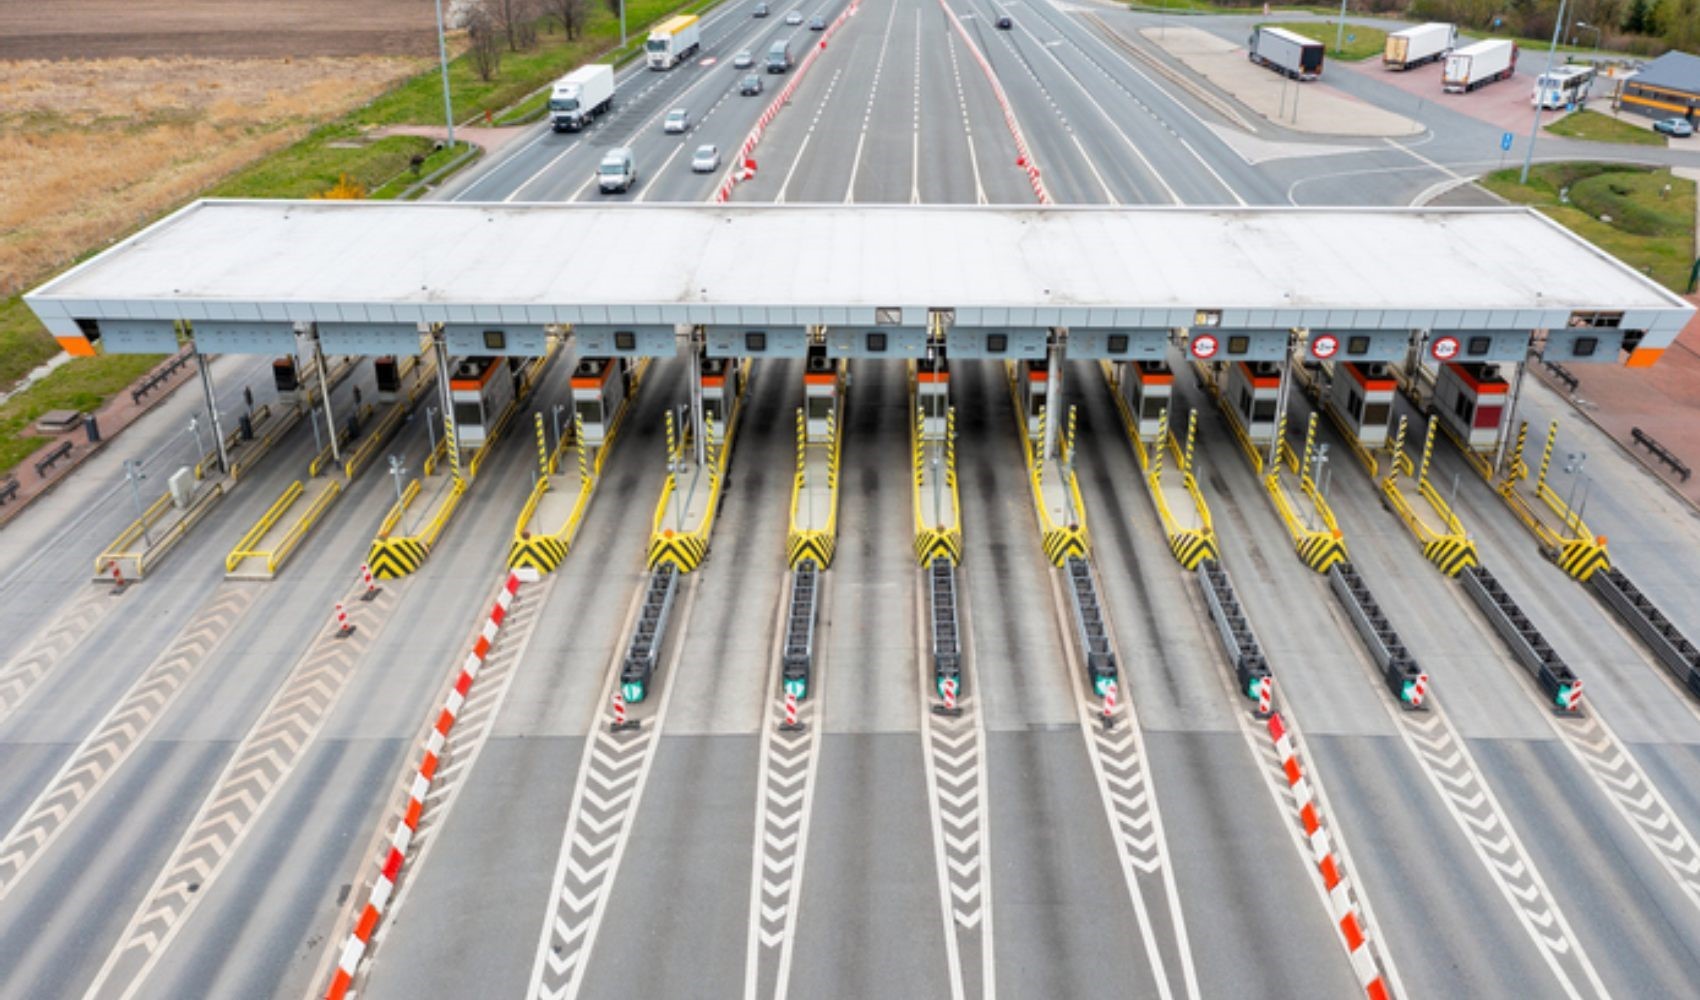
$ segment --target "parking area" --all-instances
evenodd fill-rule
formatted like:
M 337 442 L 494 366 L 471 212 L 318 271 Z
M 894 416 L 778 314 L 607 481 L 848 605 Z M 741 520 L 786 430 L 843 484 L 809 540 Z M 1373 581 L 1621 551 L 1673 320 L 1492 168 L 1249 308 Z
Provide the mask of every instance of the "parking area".
M 1384 69 L 1378 58 L 1355 63 L 1333 62 L 1330 69 L 1345 68 L 1509 131 L 1523 133 L 1529 128 L 1533 111 L 1532 96 L 1535 79 L 1545 64 L 1545 55 L 1520 52 L 1517 71 L 1511 78 L 1493 83 L 1466 94 L 1447 94 L 1442 89 L 1443 62 L 1437 62 L 1401 72 Z M 1543 111 L 1541 123 L 1543 127 L 1563 117 L 1563 111 Z M 1609 110 L 1609 100 L 1601 96 L 1589 102 L 1595 110 Z M 1609 94 L 1609 84 L 1602 84 L 1601 94 Z

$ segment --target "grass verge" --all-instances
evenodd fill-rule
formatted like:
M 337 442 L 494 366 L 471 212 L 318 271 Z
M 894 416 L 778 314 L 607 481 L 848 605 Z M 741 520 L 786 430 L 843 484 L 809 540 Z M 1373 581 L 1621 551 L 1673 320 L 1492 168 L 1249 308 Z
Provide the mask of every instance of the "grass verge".
M 1350 23 L 1346 24 L 1343 41 L 1344 48 L 1338 50 L 1334 47 L 1337 35 L 1335 22 L 1318 23 L 1314 22 L 1280 22 L 1272 25 L 1324 43 L 1327 47 L 1327 57 L 1349 62 L 1378 57 L 1384 52 L 1387 34 L 1383 29 Z
M 1624 122 L 1609 115 L 1589 110 L 1582 110 L 1565 117 L 1546 127 L 1544 131 L 1567 138 L 1588 141 L 1665 147 L 1668 143 L 1661 134 Z
M 1560 223 L 1675 292 L 1684 290 L 1695 256 L 1696 184 L 1665 170 L 1585 161 L 1535 165 L 1527 187 L 1518 183 L 1518 168 L 1491 173 L 1479 181 L 1483 187 L 1511 201 L 1532 205 Z
M 164 359 L 158 355 L 102 355 L 61 365 L 39 383 L 0 406 L 0 469 L 11 470 L 49 440 L 29 433 L 34 420 L 47 411 L 59 409 L 93 412 L 107 399 L 124 389 Z

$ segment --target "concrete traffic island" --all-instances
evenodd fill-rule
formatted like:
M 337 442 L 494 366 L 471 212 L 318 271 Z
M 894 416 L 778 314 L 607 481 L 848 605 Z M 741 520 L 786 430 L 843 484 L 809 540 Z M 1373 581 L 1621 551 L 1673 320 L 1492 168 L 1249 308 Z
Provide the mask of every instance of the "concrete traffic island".
M 1199 29 L 1171 26 L 1141 29 L 1143 37 L 1265 119 L 1292 131 L 1339 136 L 1386 137 L 1418 135 L 1425 130 L 1420 123 L 1377 107 L 1323 85 L 1298 83 L 1248 61 L 1242 47 Z

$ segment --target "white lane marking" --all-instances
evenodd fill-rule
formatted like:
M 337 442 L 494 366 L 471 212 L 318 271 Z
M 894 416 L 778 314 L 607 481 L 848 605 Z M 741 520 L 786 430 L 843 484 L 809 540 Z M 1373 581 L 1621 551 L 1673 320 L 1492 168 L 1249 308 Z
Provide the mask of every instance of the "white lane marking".
M 1117 122 L 1115 118 L 1099 103 L 1083 80 L 1076 76 L 1072 69 L 1057 56 L 1053 50 L 1028 28 L 1024 19 L 1016 24 L 1019 31 L 1031 39 L 1045 56 L 1051 60 L 1074 85 L 1081 95 L 1089 103 L 1162 189 L 1172 204 L 1182 204 L 1182 199 Z
M 1389 138 L 1384 137 L 1383 142 L 1390 148 L 1406 154 L 1448 177 L 1450 179 L 1460 181 L 1465 179 L 1449 168 L 1426 156 L 1417 152 L 1413 148 L 1398 143 Z
M 914 66 L 914 79 L 912 113 L 911 204 L 921 204 L 918 184 L 919 174 L 921 79 L 922 66 L 921 59 L 921 12 L 917 7 L 915 20 L 916 38 L 916 56 Z
M 959 62 L 957 57 L 955 36 L 946 34 L 947 49 L 951 60 L 952 74 L 962 118 L 962 124 L 970 155 L 969 159 L 974 179 L 977 204 L 984 205 L 988 203 L 983 183 L 973 136 L 973 132 L 960 73 Z
M 1595 995 L 1606 996 L 1603 985 L 1536 865 L 1461 736 L 1456 731 L 1437 697 L 1431 695 L 1422 716 L 1393 707 L 1384 693 L 1379 700 L 1396 725 L 1401 736 L 1484 868 L 1566 993 L 1573 998 L 1585 995 L 1576 982 L 1578 974 L 1592 985 Z M 1578 964 L 1575 970 L 1566 967 L 1567 960 Z
M 694 158 L 694 144 L 690 140 L 707 122 L 735 91 L 729 89 L 681 135 L 675 148 L 651 176 L 652 180 L 664 176 L 670 164 L 686 149 L 692 149 Z M 634 200 L 636 202 L 646 202 L 654 189 L 653 183 L 644 185 L 642 190 Z M 713 171 L 703 176 L 711 177 L 718 171 Z
M 522 191 L 554 168 L 559 161 L 574 151 L 581 143 L 583 139 L 575 139 L 520 184 L 513 188 L 507 196 L 502 199 L 502 203 L 510 203 L 518 199 Z
M 610 702 L 623 663 L 624 642 L 615 648 L 585 742 L 540 936 L 527 996 L 532 999 L 577 997 L 642 799 L 667 714 L 697 592 L 692 580 L 686 580 L 690 590 L 671 629 L 679 630 L 673 650 L 663 668 L 661 700 L 652 717 L 636 710 L 631 715 L 644 723 L 640 730 L 610 733 Z M 645 592 L 641 585 L 636 589 L 621 637 L 629 635 Z M 587 809 L 602 815 L 600 821 L 589 818 Z M 571 892 L 569 884 L 582 887 L 582 893 Z
M 784 202 L 788 187 L 802 159 L 812 137 L 830 101 L 843 71 L 840 67 L 834 73 L 809 124 L 803 140 L 782 182 L 781 187 L 774 200 L 775 204 Z
M 852 170 L 846 189 L 844 204 L 854 204 L 854 188 L 860 165 L 873 110 L 883 72 L 883 65 L 892 35 L 892 29 L 898 4 L 894 1 L 884 31 L 884 35 L 874 73 L 872 85 L 862 121 L 856 149 L 852 162 Z
M 777 728 L 785 719 L 782 658 L 785 617 L 788 611 L 788 587 L 777 602 L 767 690 L 769 704 L 757 785 L 744 994 L 746 1000 L 755 1000 L 761 994 L 761 961 L 774 947 L 779 949 L 772 993 L 773 1000 L 786 1000 L 793 952 L 825 716 L 826 618 L 816 624 L 816 657 L 811 680 L 811 694 L 798 705 L 802 732 L 786 733 Z M 818 595 L 822 606 L 829 606 L 830 575 L 824 573 Z M 800 797 L 792 788 L 801 781 Z
M 1116 716 L 1117 729 L 1103 729 L 1094 706 L 1081 694 L 1080 679 L 1086 675 L 1077 653 L 1063 577 L 1054 571 L 1050 575 L 1053 612 L 1062 635 L 1066 680 L 1075 696 L 1079 726 L 1122 865 L 1124 881 L 1145 941 L 1146 953 L 1161 996 L 1173 996 L 1160 947 L 1154 936 L 1138 875 L 1159 874 L 1167 901 L 1187 997 L 1196 1000 L 1201 994 L 1166 837 L 1140 725 L 1130 690 Z M 1119 650 L 1114 619 L 1105 615 L 1112 649 Z M 1109 774 L 1111 764 L 1126 777 Z M 1143 837 L 1135 835 L 1142 829 L 1150 830 Z

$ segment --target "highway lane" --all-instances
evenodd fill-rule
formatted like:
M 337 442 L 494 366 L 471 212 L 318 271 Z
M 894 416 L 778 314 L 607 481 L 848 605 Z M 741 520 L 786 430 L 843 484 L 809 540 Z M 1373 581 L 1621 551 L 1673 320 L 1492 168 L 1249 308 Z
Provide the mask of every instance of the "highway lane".
M 802 400 L 802 364 L 798 358 L 759 362 L 752 371 L 708 562 L 700 569 L 701 593 L 683 638 L 684 649 L 671 680 L 675 695 L 650 779 L 604 918 L 610 928 L 590 957 L 582 989 L 591 997 L 631 991 L 643 996 L 736 995 L 743 989 L 746 921 L 733 918 L 741 908 L 740 880 L 729 876 L 747 869 L 754 836 L 752 794 L 758 785 L 758 732 L 766 715 L 767 683 L 776 653 L 774 624 L 787 595 L 785 561 L 791 485 L 795 466 L 795 410 Z
M 664 479 L 662 415 L 686 393 L 685 366 L 676 360 L 652 364 L 637 405 L 625 423 L 575 547 L 540 612 L 532 643 L 514 668 L 513 686 L 498 710 L 488 740 L 474 766 L 459 779 L 454 808 L 435 814 L 431 844 L 412 870 L 381 930 L 363 996 L 475 995 L 520 996 L 526 992 L 537 935 L 586 733 L 600 709 L 599 692 L 610 662 L 621 651 L 634 592 L 641 583 L 650 514 Z M 349 873 L 358 888 L 371 877 L 369 867 Z M 468 934 L 464 913 L 480 913 L 478 928 Z M 335 930 L 334 943 L 346 933 L 349 916 Z
M 1142 724 L 1188 925 L 1198 946 L 1200 986 L 1205 996 L 1221 995 L 1254 978 L 1272 995 L 1342 995 L 1356 988 L 1347 965 L 1333 960 L 1339 946 L 1324 908 L 1311 904 L 1311 864 L 1280 841 L 1288 820 L 1277 812 L 1240 731 L 1238 716 L 1246 707 L 1229 689 L 1215 631 L 1193 577 L 1171 559 L 1155 508 L 1139 484 L 1141 473 L 1097 364 L 1073 363 L 1068 371 L 1069 394 L 1078 407 L 1079 475 L 1107 609 L 1122 658 L 1124 685 Z M 1248 852 L 1246 838 L 1234 831 L 1253 831 L 1266 848 Z M 1201 942 L 1234 942 L 1231 948 Z

